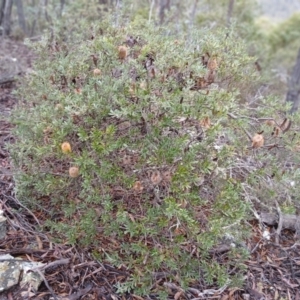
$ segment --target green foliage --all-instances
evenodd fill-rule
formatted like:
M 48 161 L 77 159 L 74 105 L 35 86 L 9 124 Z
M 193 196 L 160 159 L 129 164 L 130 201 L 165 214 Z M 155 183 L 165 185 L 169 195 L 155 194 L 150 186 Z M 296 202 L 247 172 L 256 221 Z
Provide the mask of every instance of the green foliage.
M 216 283 L 221 286 L 230 281 L 237 283 L 237 275 L 230 276 L 231 261 L 221 263 L 210 260 L 209 251 L 227 236 L 233 237 L 234 243 L 247 237 L 247 219 L 252 199 L 246 198 L 250 189 L 254 198 L 263 190 L 262 202 L 270 196 L 266 188 L 270 172 L 278 171 L 280 157 L 266 149 L 251 150 L 251 142 L 245 132 L 270 131 L 260 119 L 267 116 L 278 117 L 278 104 L 276 100 L 266 105 L 267 99 L 259 99 L 250 105 L 247 100 L 254 95 L 259 79 L 253 59 L 246 54 L 245 46 L 233 29 L 205 32 L 198 30 L 187 36 L 174 36 L 164 29 L 136 21 L 120 27 L 106 21 L 85 30 L 83 35 L 71 43 L 63 42 L 54 34 L 33 45 L 40 57 L 33 73 L 24 83 L 20 91 L 22 100 L 12 117 L 15 127 L 16 143 L 12 146 L 11 154 L 17 169 L 16 181 L 18 197 L 26 204 L 43 211 L 47 219 L 44 227 L 51 231 L 54 238 L 60 237 L 64 242 L 92 247 L 95 258 L 117 265 L 124 265 L 132 271 L 132 277 L 116 287 L 120 293 L 131 291 L 141 295 L 147 294 L 153 283 L 152 273 L 166 271 L 166 278 L 186 287 L 202 274 L 208 284 Z M 228 253 L 244 259 L 234 261 L 236 270 L 242 270 L 246 250 L 241 246 Z M 63 153 L 60 146 L 64 142 L 69 142 L 72 148 L 71 153 Z M 79 177 L 69 176 L 69 167 L 79 167 Z M 119 47 L 126 44 L 127 57 L 122 60 Z M 202 61 L 207 52 L 209 56 L 207 67 Z M 164 294 L 157 286 L 156 294 Z M 287 143 L 289 135 L 281 142 Z M 246 161 L 250 161 L 250 172 Z M 262 168 L 260 162 L 266 163 Z

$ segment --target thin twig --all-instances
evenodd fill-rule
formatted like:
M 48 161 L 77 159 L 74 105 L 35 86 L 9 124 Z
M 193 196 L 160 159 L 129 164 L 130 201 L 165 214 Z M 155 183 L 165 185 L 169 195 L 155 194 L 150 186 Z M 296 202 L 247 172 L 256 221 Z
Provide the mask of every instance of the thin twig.
M 41 270 L 45 270 L 49 268 L 54 267 L 58 265 L 62 265 L 67 264 L 71 261 L 70 260 L 69 258 L 65 259 L 62 259 L 54 261 L 50 263 L 44 265 L 40 267 L 36 267 L 36 268 L 30 270 L 34 271 L 38 269 Z
M 278 221 L 278 227 L 276 231 L 275 238 L 275 242 L 278 246 L 279 242 L 279 237 L 281 233 L 282 229 L 283 222 L 282 213 L 277 201 L 275 201 L 276 206 L 279 220 Z
M 156 1 L 152 0 L 151 3 L 149 14 L 149 18 L 148 21 L 150 24 L 152 16 L 152 15 L 154 4 L 154 2 Z
M 246 134 L 250 141 L 252 141 L 252 137 L 248 131 L 244 128 L 241 126 L 241 128 Z M 230 113 L 226 114 L 233 119 L 237 119 L 237 117 Z
M 50 291 L 51 294 L 54 299 L 54 300 L 58 300 L 58 299 L 55 294 L 55 293 L 48 283 L 44 275 L 40 270 L 41 269 L 35 268 L 34 271 L 38 273 L 40 275 L 49 291 Z M 31 269 L 30 271 L 32 271 Z
M 11 200 L 15 201 L 18 205 L 25 209 L 35 220 L 40 227 L 41 225 L 39 221 L 35 215 L 26 207 L 16 198 L 12 197 L 8 195 L 3 194 L 3 195 Z

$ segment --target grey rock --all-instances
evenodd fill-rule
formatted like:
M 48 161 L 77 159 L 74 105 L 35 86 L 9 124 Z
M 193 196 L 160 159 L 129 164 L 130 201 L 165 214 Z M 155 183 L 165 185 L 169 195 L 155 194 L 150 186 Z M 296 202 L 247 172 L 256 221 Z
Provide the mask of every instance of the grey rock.
M 44 264 L 37 262 L 30 262 L 17 259 L 9 255 L 2 255 L 0 258 L 0 293 L 9 289 L 19 284 L 22 287 L 28 284 L 31 288 L 32 291 L 37 291 L 39 286 L 43 279 L 41 275 L 38 272 L 34 271 L 37 267 L 42 267 Z

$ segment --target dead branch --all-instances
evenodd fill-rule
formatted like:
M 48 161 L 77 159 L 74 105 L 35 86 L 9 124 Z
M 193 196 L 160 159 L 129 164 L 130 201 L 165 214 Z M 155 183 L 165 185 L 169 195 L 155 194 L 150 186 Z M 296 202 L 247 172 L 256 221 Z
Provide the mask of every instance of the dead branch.
M 10 76 L 6 77 L 0 78 L 0 85 L 5 84 L 11 83 L 15 81 L 17 79 L 13 76 Z
M 296 231 L 299 231 L 300 227 L 300 216 L 288 214 L 283 214 L 281 215 L 282 221 L 282 229 L 288 229 Z M 278 225 L 279 221 L 278 215 L 274 213 L 260 213 L 260 218 L 262 222 L 268 225 L 273 226 Z

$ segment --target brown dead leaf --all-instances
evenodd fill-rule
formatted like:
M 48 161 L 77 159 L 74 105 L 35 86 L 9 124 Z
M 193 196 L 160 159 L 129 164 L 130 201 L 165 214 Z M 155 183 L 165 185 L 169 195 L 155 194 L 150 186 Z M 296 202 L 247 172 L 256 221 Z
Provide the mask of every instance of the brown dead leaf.
M 210 55 L 207 51 L 203 56 L 202 54 L 202 63 L 204 67 L 207 67 L 210 57 Z
M 146 90 L 147 88 L 147 83 L 144 81 L 142 81 L 139 86 L 142 90 Z
M 127 129 L 131 127 L 131 123 L 129 121 L 125 121 L 121 123 L 118 125 L 118 130 L 122 131 Z
M 157 185 L 162 181 L 162 177 L 160 171 L 156 170 L 157 171 L 153 171 L 153 173 L 152 173 L 150 178 L 152 183 L 155 185 Z
M 51 83 L 54 84 L 55 84 L 55 76 L 52 74 L 49 79 L 50 79 Z
M 128 215 L 130 219 L 133 223 L 135 223 L 135 219 L 133 215 L 129 213 L 128 214 Z
M 240 289 L 235 287 L 235 288 L 230 289 L 229 295 L 229 299 L 235 299 L 234 296 L 235 292 L 240 290 Z
M 144 188 L 140 181 L 136 181 L 138 182 L 135 182 L 133 186 L 133 190 L 138 193 L 142 192 Z
M 79 88 L 77 88 L 73 91 L 77 94 L 82 94 L 82 90 Z
M 199 122 L 201 127 L 203 127 L 207 129 L 209 129 L 211 126 L 211 121 L 209 117 L 208 116 L 206 117 Z
M 292 124 L 292 122 L 288 119 L 286 117 L 280 125 L 280 128 L 283 133 L 284 133 L 289 130 Z
M 274 127 L 272 135 L 276 137 L 278 137 L 281 131 L 281 128 L 279 126 L 275 126 L 277 127 Z
M 125 154 L 122 159 L 122 164 L 125 166 L 132 165 L 132 157 L 128 155 Z
M 266 119 L 265 124 L 272 127 L 275 126 L 275 121 L 273 120 L 267 120 Z
M 171 182 L 172 178 L 172 176 L 171 171 L 164 171 L 162 175 L 163 175 L 163 180 L 167 183 Z
M 207 73 L 205 78 L 207 85 L 209 85 L 215 82 L 216 72 L 215 70 L 209 70 Z
M 49 135 L 53 133 L 53 129 L 49 126 L 47 126 L 43 131 L 44 134 Z
M 216 57 L 211 57 L 208 61 L 207 68 L 211 71 L 215 71 L 218 67 L 218 63 Z
M 292 283 L 287 279 L 283 277 L 282 276 L 282 280 L 291 288 L 295 288 L 299 286 L 299 284 L 294 284 Z
M 196 90 L 200 89 L 204 89 L 204 88 L 208 87 L 209 84 L 208 84 L 207 80 L 202 77 L 199 77 L 195 78 L 195 84 L 193 88 L 192 89 Z
M 142 300 L 143 300 L 145 299 L 137 295 L 132 294 L 134 295 L 132 295 L 133 299 Z
M 174 296 L 174 300 L 178 300 L 183 294 L 183 291 L 178 291 Z
M 129 92 L 131 96 L 135 96 L 136 94 L 136 85 L 133 81 L 133 84 L 132 82 L 129 88 Z
M 156 73 L 155 69 L 152 65 L 151 68 L 148 69 L 148 75 L 151 79 L 155 78 L 156 74 Z
M 180 227 L 176 227 L 174 231 L 174 233 L 176 236 L 180 235 L 184 235 L 185 234 L 185 230 L 184 229 Z
M 43 244 L 39 236 L 38 235 L 34 236 L 36 237 L 37 245 L 38 243 L 38 248 L 39 250 L 43 250 Z

